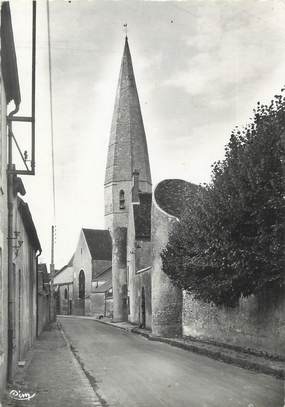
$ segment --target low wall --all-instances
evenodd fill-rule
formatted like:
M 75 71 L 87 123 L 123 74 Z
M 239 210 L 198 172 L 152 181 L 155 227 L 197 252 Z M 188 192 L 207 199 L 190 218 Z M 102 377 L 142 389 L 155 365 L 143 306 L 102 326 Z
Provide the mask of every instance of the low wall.
M 72 314 L 74 315 L 78 315 L 83 316 L 85 315 L 85 299 L 73 298 L 72 310 Z
M 44 292 L 42 292 L 38 294 L 38 318 L 37 333 L 38 337 L 45 328 L 49 322 L 50 320 L 50 295 Z
M 145 327 L 151 330 L 152 326 L 152 319 L 151 296 L 151 268 L 145 271 L 135 275 L 131 282 L 132 286 L 130 301 L 130 307 L 129 322 L 139 325 L 142 323 L 142 290 L 144 287 L 145 299 Z
M 190 336 L 200 339 L 214 341 L 269 354 L 285 357 L 285 294 L 279 289 L 272 289 L 260 294 L 258 297 L 253 295 L 247 298 L 241 298 L 238 306 L 234 308 L 218 307 L 212 304 L 208 304 L 194 300 L 191 295 L 184 293 L 183 304 L 183 335 Z
M 102 315 L 105 316 L 105 293 L 92 293 L 94 294 L 90 294 L 91 308 L 90 314 L 87 315 L 98 317 Z
M 165 180 L 158 184 L 154 192 L 152 208 L 152 221 L 151 240 L 153 245 L 152 268 L 152 331 L 155 335 L 169 337 L 173 337 L 180 336 L 182 332 L 182 320 L 181 316 L 182 310 L 182 290 L 173 285 L 169 278 L 162 269 L 161 251 L 165 248 L 168 242 L 169 236 L 173 228 L 177 221 L 178 204 L 176 191 L 178 186 L 182 184 L 184 187 L 185 182 L 180 180 Z M 184 195 L 180 193 L 180 198 Z

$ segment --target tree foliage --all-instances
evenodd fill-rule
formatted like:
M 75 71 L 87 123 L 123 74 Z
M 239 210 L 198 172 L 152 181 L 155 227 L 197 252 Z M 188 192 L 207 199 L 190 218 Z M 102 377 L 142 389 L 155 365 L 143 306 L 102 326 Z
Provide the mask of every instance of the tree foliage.
M 198 299 L 220 305 L 235 306 L 240 297 L 256 293 L 273 284 L 282 285 L 284 281 L 285 254 L 284 239 L 285 204 L 284 177 L 285 142 L 285 96 L 276 95 L 269 106 L 258 103 L 251 123 L 240 131 L 237 127 L 232 133 L 229 142 L 225 149 L 225 159 L 213 165 L 212 178 L 209 184 L 200 187 L 194 199 L 187 206 L 177 226 L 170 237 L 167 247 L 161 254 L 164 272 L 180 287 L 189 291 Z

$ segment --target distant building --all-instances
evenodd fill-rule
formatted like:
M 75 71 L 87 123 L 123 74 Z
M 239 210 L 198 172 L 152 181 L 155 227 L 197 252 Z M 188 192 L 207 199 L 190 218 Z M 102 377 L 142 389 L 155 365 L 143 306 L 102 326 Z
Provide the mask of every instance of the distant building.
M 108 230 L 86 229 L 82 229 L 80 233 L 79 239 L 73 259 L 73 313 L 80 315 L 89 315 L 96 316 L 105 315 L 110 306 L 105 305 L 105 301 L 109 298 L 104 294 L 112 288 L 111 275 L 110 271 L 112 256 L 112 243 L 110 234 Z M 100 292 L 96 291 L 99 286 L 105 284 L 106 291 Z
M 91 293 L 92 303 L 92 309 L 91 314 L 97 317 L 105 316 L 108 317 L 113 317 L 113 300 L 112 277 L 112 270 L 111 265 L 101 272 L 93 276 L 92 281 Z
M 68 315 L 72 314 L 73 289 L 73 262 L 74 254 L 68 264 L 61 269 L 56 272 L 54 276 L 54 289 L 56 301 L 56 314 Z
M 233 310 L 197 301 L 190 294 L 175 286 L 162 269 L 161 253 L 169 241 L 169 237 L 180 218 L 187 202 L 188 206 L 197 191 L 197 185 L 178 179 L 168 179 L 160 181 L 153 191 L 146 138 L 128 41 L 126 37 L 119 77 L 109 143 L 104 187 L 105 207 L 105 231 L 82 229 L 73 262 L 74 303 L 73 312 L 82 315 L 111 316 L 114 322 L 127 321 L 152 330 L 153 334 L 166 337 L 189 335 L 198 339 L 215 340 L 223 344 L 235 345 L 275 354 L 284 355 L 283 327 L 284 323 L 284 296 L 266 298 L 260 302 L 260 298 L 253 296 L 247 299 L 241 298 L 239 306 Z M 273 339 L 272 332 L 278 332 Z

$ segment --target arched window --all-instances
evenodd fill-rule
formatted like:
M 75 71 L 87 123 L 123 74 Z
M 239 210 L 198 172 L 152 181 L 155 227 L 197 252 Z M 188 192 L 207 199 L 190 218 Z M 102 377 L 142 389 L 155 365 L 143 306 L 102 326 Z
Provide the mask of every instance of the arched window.
M 121 209 L 125 209 L 125 194 L 123 190 L 120 190 L 119 199 L 119 208 Z
M 85 297 L 85 275 L 83 270 L 81 270 L 79 274 L 79 297 L 80 299 L 84 299 Z
M 68 297 L 68 292 L 67 288 L 65 288 L 64 293 L 64 298 L 67 299 Z

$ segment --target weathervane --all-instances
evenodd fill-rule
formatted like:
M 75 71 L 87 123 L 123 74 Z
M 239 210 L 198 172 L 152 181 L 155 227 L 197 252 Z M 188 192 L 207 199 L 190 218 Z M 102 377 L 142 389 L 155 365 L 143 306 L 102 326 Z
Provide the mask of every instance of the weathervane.
M 127 38 L 128 30 L 128 25 L 126 22 L 124 25 L 123 23 L 124 31 Z

